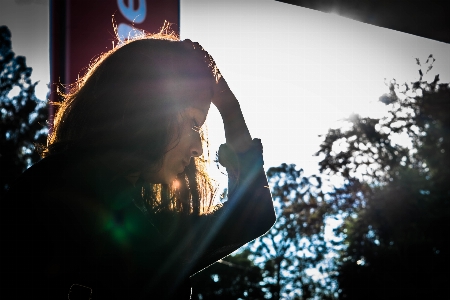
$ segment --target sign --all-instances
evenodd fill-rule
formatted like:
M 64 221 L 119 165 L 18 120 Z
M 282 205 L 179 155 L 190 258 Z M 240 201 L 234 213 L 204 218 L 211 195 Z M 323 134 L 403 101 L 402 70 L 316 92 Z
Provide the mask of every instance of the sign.
M 130 35 L 136 34 L 132 27 L 151 33 L 159 31 L 166 21 L 172 24 L 172 30 L 179 34 L 179 0 L 167 0 L 161 1 L 151 0 L 52 0 L 50 7 L 51 26 L 50 31 L 51 90 L 50 101 L 58 101 L 56 91 L 58 84 L 70 84 L 75 83 L 77 79 L 85 73 L 91 61 L 100 54 L 112 49 L 117 42 L 114 26 L 117 26 L 117 32 L 120 39 L 126 39 Z M 50 110 L 50 128 L 52 123 L 54 111 Z

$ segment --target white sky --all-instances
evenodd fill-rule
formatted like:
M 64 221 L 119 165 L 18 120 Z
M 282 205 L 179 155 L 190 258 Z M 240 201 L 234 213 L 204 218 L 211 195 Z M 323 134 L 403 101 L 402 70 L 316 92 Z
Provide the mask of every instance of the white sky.
M 443 81 L 450 82 L 450 45 L 415 36 L 358 22 L 334 15 L 268 0 L 234 0 L 230 1 L 212 0 L 208 1 L 184 0 L 181 4 L 181 37 L 197 41 L 212 54 L 222 73 L 240 102 L 251 134 L 263 140 L 266 167 L 276 166 L 284 162 L 294 163 L 312 173 L 317 171 L 317 159 L 311 156 L 319 149 L 320 140 L 316 135 L 324 133 L 339 120 L 354 112 L 366 115 L 381 114 L 383 108 L 377 101 L 380 96 L 388 91 L 383 80 L 395 78 L 400 82 L 418 80 L 418 66 L 414 64 L 416 56 L 424 62 L 431 52 L 437 60 L 430 74 L 440 74 Z M 210 132 L 222 124 L 210 125 Z M 210 133 L 210 140 L 214 144 L 214 136 Z M 213 120 L 220 118 L 217 113 Z
M 418 79 L 418 68 L 415 64 L 416 56 L 424 62 L 430 53 L 437 59 L 431 74 L 440 74 L 441 82 L 450 82 L 450 45 L 411 35 L 358 22 L 337 16 L 278 2 L 265 0 L 181 0 L 181 37 L 197 41 L 212 54 L 222 73 L 240 102 L 247 123 L 253 137 L 261 138 L 264 146 L 265 167 L 277 166 L 284 162 L 293 163 L 311 173 L 317 172 L 317 159 L 312 156 L 319 148 L 320 139 L 316 135 L 326 133 L 327 129 L 337 125 L 337 121 L 348 116 L 352 112 L 375 115 L 382 113 L 382 106 L 377 104 L 378 97 L 388 91 L 383 80 L 395 78 L 400 82 L 410 82 Z M 32 80 L 40 80 L 37 92 L 39 98 L 44 100 L 47 90 L 46 85 L 49 81 L 48 12 L 48 0 L 20 0 L 23 4 L 19 5 L 13 0 L 1 0 L 0 25 L 7 25 L 12 33 L 13 50 L 19 55 L 27 56 L 27 64 L 33 68 Z M 217 111 L 212 110 L 208 119 L 211 149 L 215 151 L 224 140 L 220 117 Z
M 50 81 L 49 60 L 49 0 L 0 0 L 0 26 L 5 25 L 10 29 L 12 36 L 12 48 L 16 55 L 21 55 L 26 57 L 27 66 L 34 68 L 31 77 L 33 81 L 41 81 L 37 86 L 36 94 L 39 99 L 45 99 L 48 90 L 47 85 Z

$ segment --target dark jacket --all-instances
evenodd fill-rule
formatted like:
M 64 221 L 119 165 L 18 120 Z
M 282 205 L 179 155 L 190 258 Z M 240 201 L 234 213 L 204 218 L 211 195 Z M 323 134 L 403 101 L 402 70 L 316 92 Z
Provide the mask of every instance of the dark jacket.
M 239 167 L 227 165 L 227 169 L 239 174 L 239 179 L 232 181 L 232 190 L 225 205 L 212 214 L 200 216 L 190 216 L 169 212 L 145 216 L 136 204 L 138 191 L 125 179 L 115 176 L 106 168 L 82 155 L 60 154 L 47 157 L 25 171 L 11 188 L 6 198 L 0 200 L 1 276 L 1 295 L 12 295 L 7 299 L 68 299 L 112 299 L 189 299 L 190 291 L 189 276 L 201 270 L 267 231 L 275 221 L 271 197 L 262 165 L 262 155 L 256 148 L 237 157 Z

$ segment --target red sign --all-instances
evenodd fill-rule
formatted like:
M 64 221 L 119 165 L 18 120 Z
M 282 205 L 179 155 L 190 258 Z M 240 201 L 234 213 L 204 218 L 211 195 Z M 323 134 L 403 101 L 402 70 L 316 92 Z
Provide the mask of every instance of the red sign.
M 68 84 L 74 83 L 78 77 L 83 75 L 90 63 L 96 56 L 113 48 L 117 41 L 116 33 L 113 26 L 117 26 L 117 33 L 120 39 L 124 39 L 131 35 L 136 34 L 132 27 L 151 33 L 159 31 L 166 21 L 173 24 L 171 29 L 179 34 L 179 0 L 166 0 L 162 1 L 154 0 L 52 0 L 50 13 L 51 19 L 51 36 L 50 40 L 51 56 L 51 101 L 57 101 L 55 92 L 57 83 Z

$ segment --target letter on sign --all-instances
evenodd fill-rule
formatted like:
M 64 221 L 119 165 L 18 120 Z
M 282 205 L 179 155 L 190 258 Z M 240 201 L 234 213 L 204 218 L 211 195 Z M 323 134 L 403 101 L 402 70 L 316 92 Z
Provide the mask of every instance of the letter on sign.
M 138 6 L 136 10 L 134 10 L 133 4 L 134 0 L 128 0 L 128 5 L 124 4 L 124 0 L 117 0 L 118 6 L 120 11 L 126 19 L 127 19 L 131 22 L 136 23 L 141 23 L 145 20 L 146 16 L 146 0 L 139 0 Z
M 124 41 L 130 38 L 132 38 L 140 35 L 143 34 L 143 31 L 136 29 L 131 26 L 127 24 L 122 23 L 118 25 L 117 33 L 120 41 Z

